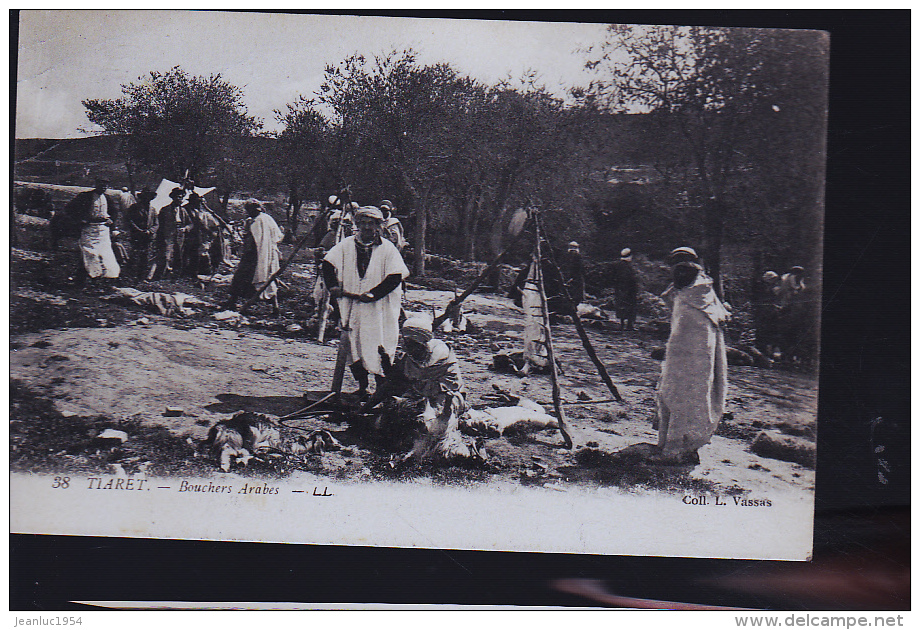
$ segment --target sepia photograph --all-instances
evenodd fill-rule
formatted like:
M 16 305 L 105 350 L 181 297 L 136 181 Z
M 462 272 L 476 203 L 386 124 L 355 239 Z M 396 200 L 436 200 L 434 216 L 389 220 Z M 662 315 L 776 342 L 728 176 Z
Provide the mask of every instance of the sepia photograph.
M 733 27 L 171 10 L 22 10 L 18 22 L 10 267 L 10 508 L 13 533 L 707 558 L 809 560 L 813 547 L 830 37 L 822 31 Z

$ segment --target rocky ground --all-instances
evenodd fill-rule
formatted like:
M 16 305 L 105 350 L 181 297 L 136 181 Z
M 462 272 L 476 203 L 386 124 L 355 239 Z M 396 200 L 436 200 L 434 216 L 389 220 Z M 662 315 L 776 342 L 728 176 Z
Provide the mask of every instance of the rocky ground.
M 308 328 L 313 271 L 309 256 L 303 253 L 284 275 L 281 316 L 273 319 L 267 306 L 259 306 L 246 318 L 216 319 L 229 276 L 220 272 L 206 281 L 155 282 L 115 281 L 114 287 L 192 296 L 184 315 L 166 316 L 129 302 L 110 286 L 79 292 L 68 280 L 78 260 L 74 242 L 53 253 L 45 249 L 41 222 L 25 216 L 18 248 L 11 251 L 11 407 L 10 426 L 11 470 L 26 472 L 111 472 L 118 469 L 161 475 L 221 476 L 216 463 L 196 451 L 213 423 L 241 409 L 280 416 L 302 408 L 304 393 L 328 390 L 336 351 L 334 339 L 320 346 Z M 567 404 L 564 411 L 575 448 L 566 449 L 557 428 L 486 438 L 487 463 L 464 466 L 423 465 L 396 469 L 388 465 L 392 454 L 369 440 L 355 419 L 336 414 L 288 423 L 296 430 L 328 429 L 345 447 L 338 452 L 253 460 L 240 474 L 284 476 L 302 470 L 348 480 L 379 478 L 428 478 L 446 483 L 488 483 L 496 481 L 544 485 L 589 484 L 612 485 L 632 491 L 711 491 L 725 494 L 813 492 L 817 375 L 777 369 L 730 366 L 727 412 L 712 443 L 702 449 L 700 465 L 676 467 L 650 465 L 630 456 L 629 446 L 657 440 L 650 424 L 654 414 L 654 391 L 661 365 L 650 353 L 665 340 L 653 332 L 621 332 L 610 324 L 588 329 L 592 343 L 624 398 L 624 403 Z M 509 299 L 494 294 L 473 294 L 463 306 L 477 333 L 442 335 L 459 356 L 471 405 L 487 404 L 494 387 L 540 402 L 551 413 L 550 379 L 539 374 L 523 378 L 489 369 L 496 352 L 521 350 L 522 315 Z M 573 326 L 565 322 L 552 328 L 564 374 L 560 382 L 567 403 L 612 398 L 583 349 Z M 463 287 L 477 272 L 472 265 L 466 272 L 409 284 L 406 310 L 442 309 L 455 294 L 446 287 Z M 126 432 L 129 440 L 112 446 L 97 437 L 106 427 Z M 348 376 L 345 390 L 355 387 Z

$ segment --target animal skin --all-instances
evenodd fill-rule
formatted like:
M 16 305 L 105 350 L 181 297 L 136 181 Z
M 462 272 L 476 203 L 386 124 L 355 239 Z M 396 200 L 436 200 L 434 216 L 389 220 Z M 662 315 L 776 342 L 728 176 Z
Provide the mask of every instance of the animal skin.
M 239 412 L 230 418 L 220 421 L 211 427 L 208 436 L 203 445 L 215 459 L 219 459 L 221 469 L 228 473 L 234 461 L 246 465 L 256 452 L 280 448 L 281 436 L 279 428 L 265 415 L 249 412 Z

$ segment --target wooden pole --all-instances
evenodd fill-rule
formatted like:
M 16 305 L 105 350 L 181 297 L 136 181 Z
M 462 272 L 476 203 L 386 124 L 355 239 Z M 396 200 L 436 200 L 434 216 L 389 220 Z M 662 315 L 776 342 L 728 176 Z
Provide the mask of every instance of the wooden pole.
M 456 297 L 448 304 L 443 313 L 435 318 L 432 325 L 432 329 L 436 330 L 447 318 L 452 317 L 453 313 L 457 307 L 479 287 L 482 283 L 495 269 L 501 262 L 505 255 L 509 252 L 520 236 L 525 231 L 522 225 L 520 231 L 514 235 L 513 239 L 503 251 L 498 256 L 474 281 L 463 293 Z
M 348 328 L 343 328 L 340 334 L 336 360 L 331 388 L 331 393 L 340 394 L 342 389 L 348 352 L 348 345 L 350 342 Z
M 550 326 L 548 306 L 546 297 L 542 270 L 541 233 L 539 223 L 536 219 L 537 209 L 532 210 L 535 219 L 534 223 L 536 264 L 539 293 L 541 300 L 543 324 L 546 345 L 550 367 L 550 374 L 552 386 L 552 398 L 558 421 L 559 429 L 565 443 L 565 447 L 571 449 L 573 446 L 573 442 L 565 427 L 565 416 L 561 402 L 560 389 Z
M 320 319 L 318 324 L 317 339 L 318 343 L 323 344 L 325 340 L 325 331 L 328 320 L 328 314 L 330 302 L 332 298 L 329 291 L 329 287 L 325 287 L 325 292 L 320 305 Z M 343 233 L 345 220 L 344 205 L 336 231 L 335 244 L 340 241 Z M 322 264 L 319 270 L 320 275 L 322 272 Z
M 560 283 L 563 292 L 563 296 L 571 308 L 571 315 L 577 332 L 589 357 L 596 368 L 602 380 L 608 388 L 611 393 L 618 402 L 623 402 L 622 398 L 603 364 L 596 353 L 578 314 L 577 309 L 566 286 L 565 279 L 561 271 L 556 263 L 551 249 L 550 248 L 548 260 L 560 277 Z

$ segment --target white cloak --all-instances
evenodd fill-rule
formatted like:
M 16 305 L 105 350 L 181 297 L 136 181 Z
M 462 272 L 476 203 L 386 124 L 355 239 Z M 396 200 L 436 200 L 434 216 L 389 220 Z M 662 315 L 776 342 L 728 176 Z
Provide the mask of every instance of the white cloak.
M 250 225 L 250 230 L 256 245 L 257 256 L 253 279 L 253 285 L 257 288 L 262 286 L 280 267 L 280 253 L 278 245 L 283 239 L 284 234 L 272 217 L 264 212 L 260 212 Z M 277 292 L 277 286 L 274 281 L 262 294 L 262 298 L 267 300 L 272 298 Z
M 678 456 L 692 452 L 709 442 L 722 417 L 727 386 L 727 363 L 724 336 L 720 324 L 727 319 L 728 313 L 716 295 L 709 277 L 700 272 L 693 284 L 680 290 L 669 289 L 669 297 L 673 297 L 671 328 L 658 393 L 659 446 L 665 456 Z
M 398 320 L 401 306 L 402 290 L 401 285 L 377 301 L 365 303 L 344 296 L 338 300 L 342 326 L 347 332 L 349 356 L 348 364 L 360 361 L 369 372 L 379 375 L 383 373 L 377 346 L 382 346 L 390 357 L 395 356 L 399 334 Z M 409 271 L 395 245 L 384 238 L 373 250 L 364 278 L 359 277 L 355 236 L 350 236 L 341 241 L 326 253 L 325 260 L 333 265 L 341 287 L 345 292 L 359 295 L 368 292 L 379 284 L 389 275 L 398 274 L 404 279 L 408 277 Z
M 532 259 L 529 272 L 522 290 L 522 307 L 525 315 L 524 342 L 524 357 L 530 365 L 544 369 L 548 364 L 548 353 L 542 301 L 539 290 L 538 267 Z
M 110 230 L 107 225 L 97 223 L 84 226 L 81 232 L 80 245 L 84 265 L 89 277 L 94 278 L 100 277 L 111 278 L 119 278 L 120 268 L 113 250 L 110 234 Z

